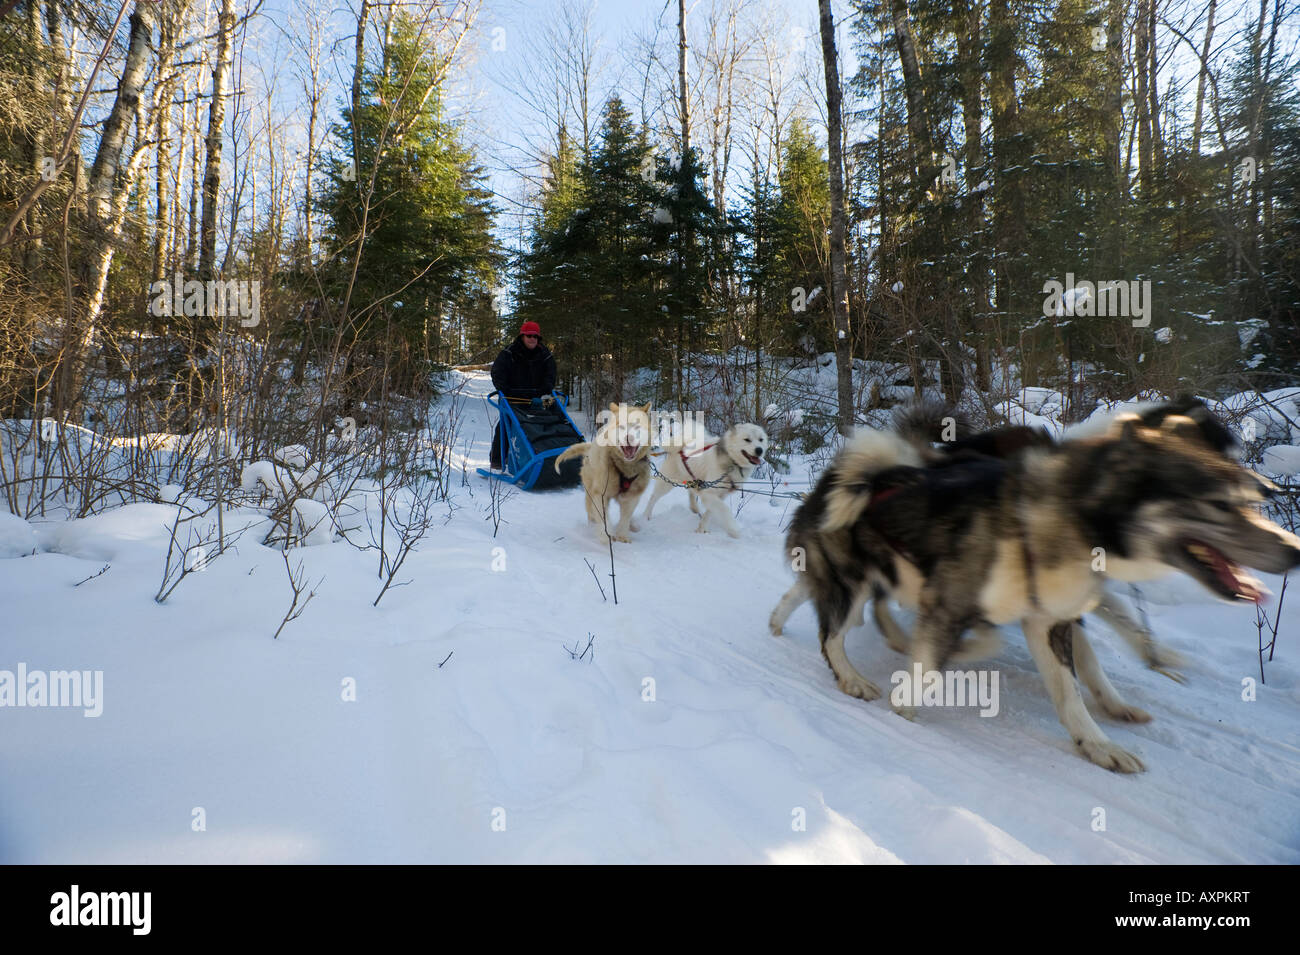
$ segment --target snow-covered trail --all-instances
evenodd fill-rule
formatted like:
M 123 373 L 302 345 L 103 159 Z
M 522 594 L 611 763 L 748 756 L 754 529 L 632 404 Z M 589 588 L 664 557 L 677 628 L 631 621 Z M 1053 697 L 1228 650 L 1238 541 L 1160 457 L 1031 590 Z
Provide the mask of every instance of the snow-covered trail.
M 603 599 L 584 557 L 610 592 L 608 551 L 586 525 L 580 489 L 511 495 L 494 539 L 485 480 L 472 475 L 486 461 L 491 429 L 486 375 L 469 375 L 462 428 L 470 477 L 447 524 L 433 528 L 377 609 L 376 557 L 340 542 L 293 552 L 324 585 L 303 616 L 271 640 L 290 597 L 278 553 L 244 538 L 237 548 L 182 584 L 165 606 L 154 604 L 172 507 L 142 503 L 68 526 L 38 527 L 48 553 L 0 562 L 0 599 L 6 612 L 0 669 L 103 669 L 104 715 L 91 720 L 75 709 L 0 708 L 0 861 L 13 862 L 764 862 L 1300 862 L 1300 631 L 1291 612 L 1255 702 L 1242 701 L 1242 678 L 1259 676 L 1252 611 L 1217 603 L 1186 580 L 1147 588 L 1152 624 L 1166 643 L 1197 659 L 1185 688 L 1144 669 L 1100 622 L 1088 624 L 1104 667 L 1124 696 L 1156 717 L 1144 727 L 1099 720 L 1114 741 L 1141 754 L 1149 772 L 1131 777 L 1110 774 L 1075 756 L 1018 631 L 1006 630 L 1006 649 L 985 665 L 1000 674 L 1000 714 L 983 719 L 975 709 L 923 709 L 915 723 L 839 693 L 819 652 L 810 608 L 797 610 L 779 640 L 767 634 L 767 615 L 790 581 L 781 530 L 794 504 L 748 495 L 738 515 L 744 538 L 696 534 L 684 491 L 665 497 L 652 523 L 615 551 L 619 604 Z M 851 635 L 848 650 L 857 667 L 883 687 L 903 664 L 868 625 Z M 564 646 L 584 645 L 594 633 L 594 659 L 574 661 Z M 355 679 L 356 701 L 341 699 L 346 678 Z M 207 829 L 193 831 L 194 809 L 203 808 Z M 74 588 L 108 561 L 110 572 Z

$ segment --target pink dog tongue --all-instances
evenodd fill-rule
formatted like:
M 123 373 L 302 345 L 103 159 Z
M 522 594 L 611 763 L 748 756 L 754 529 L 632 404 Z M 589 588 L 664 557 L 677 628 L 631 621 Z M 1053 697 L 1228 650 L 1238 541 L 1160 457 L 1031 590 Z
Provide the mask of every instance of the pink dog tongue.
M 1212 559 L 1214 571 L 1224 585 L 1242 598 L 1257 604 L 1262 601 L 1263 592 L 1253 579 L 1244 573 L 1224 555 L 1215 548 L 1206 547 Z

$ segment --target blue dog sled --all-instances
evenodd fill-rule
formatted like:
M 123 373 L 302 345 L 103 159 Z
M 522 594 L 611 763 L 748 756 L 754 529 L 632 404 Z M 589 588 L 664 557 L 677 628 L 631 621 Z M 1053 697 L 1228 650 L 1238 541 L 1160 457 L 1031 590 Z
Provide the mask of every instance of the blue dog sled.
M 525 490 L 576 485 L 580 481 L 581 459 L 577 458 L 564 462 L 558 474 L 552 461 L 569 447 L 585 440 L 567 412 L 568 395 L 552 392 L 555 402 L 550 409 L 533 405 L 530 399 L 508 399 L 498 391 L 492 391 L 487 400 L 499 411 L 502 470 L 478 468 L 477 473 L 483 476 L 513 484 Z

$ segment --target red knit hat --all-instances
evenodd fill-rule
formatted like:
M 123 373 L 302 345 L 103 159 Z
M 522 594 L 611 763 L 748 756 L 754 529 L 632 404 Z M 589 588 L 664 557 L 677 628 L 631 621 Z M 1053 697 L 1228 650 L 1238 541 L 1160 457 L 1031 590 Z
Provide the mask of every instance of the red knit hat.
M 520 327 L 520 335 L 536 335 L 540 336 L 541 331 L 538 323 L 531 321 L 527 321 Z

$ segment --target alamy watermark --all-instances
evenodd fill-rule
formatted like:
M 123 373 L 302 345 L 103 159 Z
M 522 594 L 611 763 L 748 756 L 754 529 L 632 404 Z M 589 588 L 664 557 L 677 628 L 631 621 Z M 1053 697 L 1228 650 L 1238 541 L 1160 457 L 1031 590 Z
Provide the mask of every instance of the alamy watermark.
M 153 298 L 148 309 L 154 317 L 190 316 L 223 317 L 240 317 L 240 326 L 248 328 L 255 327 L 260 323 L 260 280 L 183 280 L 179 272 L 171 278 L 152 282 L 148 291 Z
M 1043 314 L 1047 317 L 1077 316 L 1120 317 L 1132 318 L 1132 327 L 1148 327 L 1151 320 L 1151 281 L 1145 280 L 1092 282 L 1075 280 L 1074 273 L 1066 273 L 1065 283 L 1050 279 L 1044 284 L 1043 291 L 1046 295 L 1043 305 Z
M 103 672 L 99 670 L 45 671 L 28 669 L 25 663 L 19 662 L 16 671 L 0 670 L 0 707 L 83 707 L 83 716 L 90 718 L 99 717 L 103 709 Z
M 895 708 L 925 706 L 979 707 L 981 717 L 995 717 L 1000 710 L 999 695 L 999 674 L 997 670 L 941 671 L 932 670 L 923 673 L 921 663 L 914 663 L 911 672 L 903 670 L 895 671 L 891 676 L 890 702 Z
M 98 892 L 81 890 L 80 885 L 72 884 L 68 892 L 56 892 L 50 897 L 51 909 L 49 919 L 52 926 L 111 926 L 130 927 L 134 935 L 148 935 L 151 930 L 151 891 Z
M 645 407 L 617 405 L 617 413 L 612 409 L 601 410 L 596 416 L 597 432 L 595 443 L 619 445 L 628 437 L 635 439 L 637 443 L 663 447 L 687 444 L 709 433 L 706 427 L 703 412 L 649 412 Z

